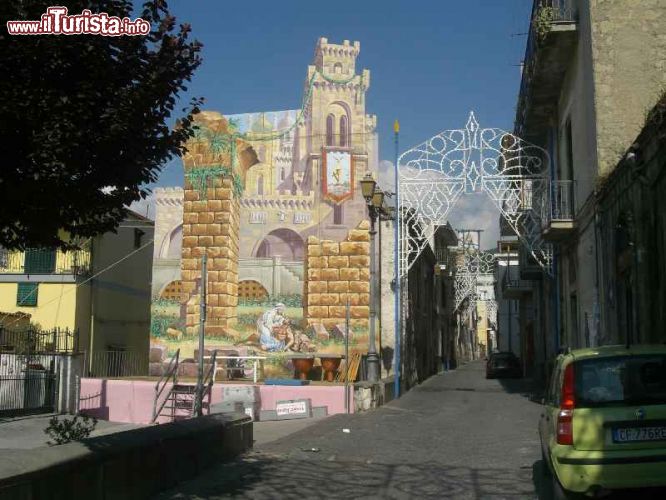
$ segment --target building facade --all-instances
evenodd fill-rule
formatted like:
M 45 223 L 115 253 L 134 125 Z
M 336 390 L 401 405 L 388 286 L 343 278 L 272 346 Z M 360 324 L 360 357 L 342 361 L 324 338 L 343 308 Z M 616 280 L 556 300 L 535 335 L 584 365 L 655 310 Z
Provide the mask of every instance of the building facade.
M 132 359 L 132 374 L 147 373 L 150 323 L 152 259 L 153 249 L 153 222 L 130 211 L 115 233 L 109 232 L 90 239 L 82 245 L 80 250 L 65 251 L 48 249 L 28 249 L 24 252 L 1 251 L 0 256 L 0 316 L 15 316 L 22 321 L 3 321 L 3 327 L 9 330 L 26 326 L 26 322 L 42 330 L 64 329 L 78 333 L 78 350 L 86 353 L 86 371 L 95 374 L 106 375 L 109 361 L 122 365 L 120 357 Z
M 618 330 L 604 311 L 610 304 L 608 294 L 603 288 L 603 253 L 598 202 L 599 187 L 613 174 L 619 159 L 636 138 L 645 123 L 646 111 L 652 108 L 666 84 L 666 39 L 662 36 L 666 27 L 666 5 L 658 0 L 640 2 L 588 0 L 535 0 L 525 56 L 515 124 L 515 134 L 549 151 L 551 167 L 541 205 L 533 207 L 540 219 L 542 240 L 554 245 L 550 274 L 534 279 L 532 297 L 536 363 L 541 366 L 565 345 L 574 348 L 620 341 Z M 520 248 L 520 275 L 528 273 L 530 266 L 525 249 Z

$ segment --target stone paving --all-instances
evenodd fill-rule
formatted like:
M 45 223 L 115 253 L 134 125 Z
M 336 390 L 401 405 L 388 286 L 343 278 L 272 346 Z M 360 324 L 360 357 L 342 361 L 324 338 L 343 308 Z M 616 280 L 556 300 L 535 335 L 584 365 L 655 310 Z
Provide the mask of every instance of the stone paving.
M 540 398 L 527 380 L 485 380 L 483 362 L 473 362 L 454 371 L 436 376 L 410 391 L 402 398 L 374 411 L 362 414 L 332 416 L 289 435 L 282 429 L 269 429 L 259 435 L 253 451 L 233 462 L 215 466 L 201 476 L 159 496 L 158 500 L 226 498 L 280 499 L 333 498 L 418 499 L 425 498 L 482 499 L 525 498 L 552 500 L 551 478 L 543 473 L 537 426 L 541 405 L 533 401 Z M 651 491 L 615 493 L 607 499 L 666 498 L 665 491 Z M 274 441 L 281 431 L 286 436 Z
M 372 412 L 355 415 L 336 415 L 284 438 L 258 446 L 250 453 L 232 463 L 216 466 L 200 477 L 162 495 L 161 499 L 236 498 L 535 498 L 543 486 L 537 428 L 540 405 L 530 400 L 528 382 L 519 380 L 503 381 L 485 379 L 483 362 L 477 362 L 432 378 L 400 399 Z

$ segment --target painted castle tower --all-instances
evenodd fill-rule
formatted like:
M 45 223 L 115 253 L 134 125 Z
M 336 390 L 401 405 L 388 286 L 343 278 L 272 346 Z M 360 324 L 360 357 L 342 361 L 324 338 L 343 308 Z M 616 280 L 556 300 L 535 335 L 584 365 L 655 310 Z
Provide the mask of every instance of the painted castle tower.
M 378 163 L 378 144 L 375 116 L 366 114 L 365 95 L 370 85 L 370 73 L 367 69 L 357 72 L 356 61 L 360 51 L 360 42 L 333 44 L 321 37 L 316 44 L 313 63 L 307 68 L 302 109 L 224 116 L 243 136 L 256 155 L 256 161 L 245 173 L 244 186 L 239 202 L 238 296 L 240 300 L 302 296 L 306 279 L 304 262 L 309 236 L 322 240 L 342 241 L 367 217 L 358 182 L 368 171 L 376 174 Z M 183 191 L 180 187 L 155 189 L 156 205 L 156 235 L 154 267 L 153 297 L 184 300 L 181 282 L 181 255 L 183 227 Z

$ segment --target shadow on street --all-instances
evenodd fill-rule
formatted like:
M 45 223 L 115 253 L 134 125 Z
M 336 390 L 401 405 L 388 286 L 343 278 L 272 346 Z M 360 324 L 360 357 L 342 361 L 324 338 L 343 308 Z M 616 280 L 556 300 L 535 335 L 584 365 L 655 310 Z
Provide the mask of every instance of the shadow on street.
M 522 489 L 516 486 L 528 484 L 531 471 L 523 469 L 514 470 L 495 468 L 473 468 L 417 464 L 389 465 L 363 462 L 296 459 L 285 460 L 275 457 L 260 456 L 255 458 L 249 457 L 224 465 L 219 465 L 203 475 L 194 483 L 187 484 L 176 494 L 164 494 L 158 498 L 190 499 L 199 498 L 258 498 L 368 498 L 484 498 L 500 496 L 529 496 L 532 488 Z

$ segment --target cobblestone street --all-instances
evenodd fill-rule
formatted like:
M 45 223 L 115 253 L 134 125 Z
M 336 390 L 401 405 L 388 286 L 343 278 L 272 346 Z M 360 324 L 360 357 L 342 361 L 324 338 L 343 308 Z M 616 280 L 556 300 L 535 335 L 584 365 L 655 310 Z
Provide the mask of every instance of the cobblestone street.
M 162 495 L 159 499 L 232 498 L 472 498 L 537 497 L 535 491 L 544 489 L 540 483 L 541 467 L 537 428 L 540 405 L 529 400 L 528 380 L 485 380 L 483 362 L 473 362 L 455 371 L 434 377 L 409 392 L 402 398 L 375 411 L 363 414 L 334 416 L 287 437 L 255 448 L 253 452 L 232 463 L 217 466 L 198 478 Z

